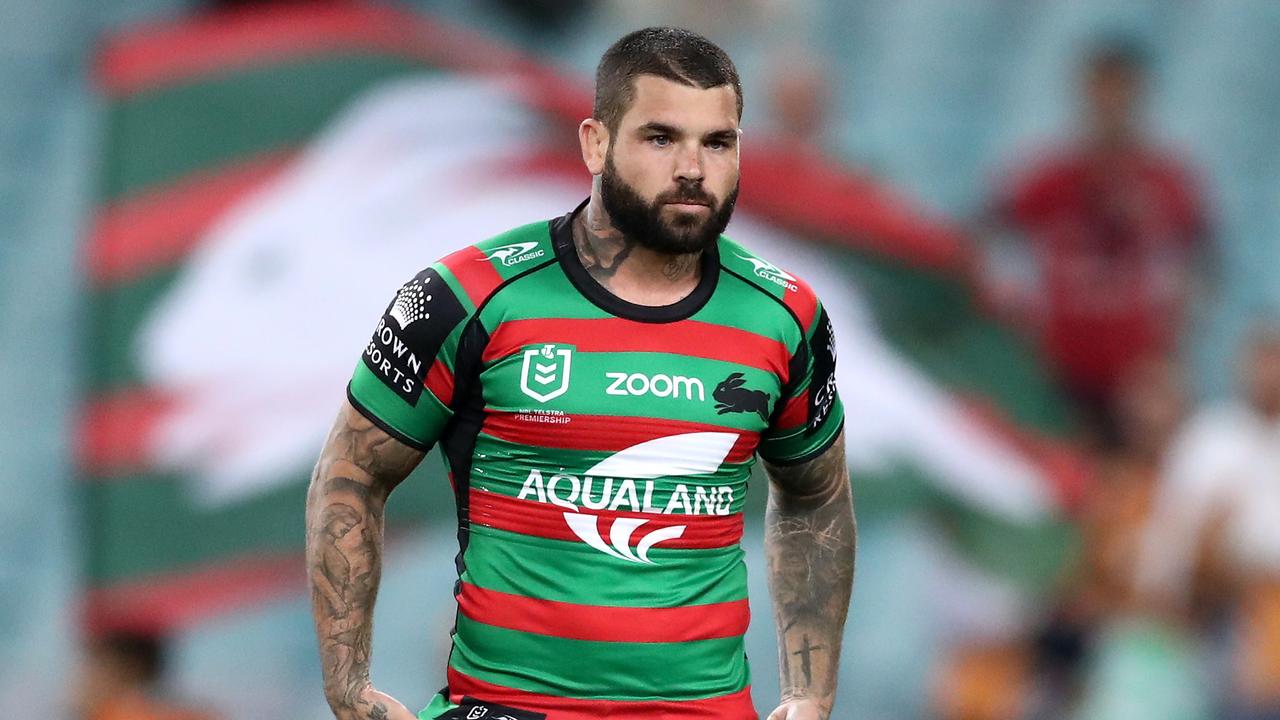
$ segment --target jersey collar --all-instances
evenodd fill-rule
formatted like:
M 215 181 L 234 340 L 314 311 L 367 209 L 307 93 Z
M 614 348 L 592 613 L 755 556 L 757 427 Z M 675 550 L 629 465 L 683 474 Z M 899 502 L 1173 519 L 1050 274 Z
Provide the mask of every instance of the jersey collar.
M 614 295 L 592 278 L 581 262 L 573 241 L 573 220 L 589 203 L 589 198 L 581 203 L 571 212 L 550 221 L 550 231 L 556 256 L 567 277 L 581 294 L 598 307 L 618 317 L 642 322 L 659 323 L 679 321 L 689 318 L 704 306 L 714 292 L 719 276 L 718 242 L 703 252 L 700 257 L 701 276 L 694 290 L 677 302 L 662 306 L 649 306 L 632 303 Z

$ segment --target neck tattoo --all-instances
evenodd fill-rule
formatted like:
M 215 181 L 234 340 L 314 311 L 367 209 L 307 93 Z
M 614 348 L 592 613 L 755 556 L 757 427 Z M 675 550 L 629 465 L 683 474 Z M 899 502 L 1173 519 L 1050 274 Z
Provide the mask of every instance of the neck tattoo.
M 584 267 L 594 279 L 607 287 L 607 280 L 613 277 L 634 248 L 635 243 L 611 227 L 593 228 L 587 219 L 587 212 L 582 212 L 575 221 L 573 237 L 576 249 Z
M 598 283 L 607 288 L 611 288 L 611 282 L 622 265 L 628 260 L 638 243 L 626 236 L 607 222 L 592 216 L 591 207 L 578 215 L 573 224 L 573 239 L 577 253 L 584 268 Z M 666 281 L 675 283 L 697 275 L 701 253 L 695 252 L 669 256 L 658 270 Z
M 699 256 L 696 254 L 685 254 L 674 256 L 663 266 L 662 273 L 664 277 L 671 281 L 676 281 L 694 272 Z

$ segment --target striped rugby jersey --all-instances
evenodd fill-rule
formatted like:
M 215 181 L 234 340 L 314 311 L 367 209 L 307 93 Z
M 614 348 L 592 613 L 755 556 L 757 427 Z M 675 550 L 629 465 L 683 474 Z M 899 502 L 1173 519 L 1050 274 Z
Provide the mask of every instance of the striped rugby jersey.
M 587 274 L 574 249 L 571 219 L 582 207 L 560 218 L 527 225 L 449 255 L 402 286 L 380 320 L 347 389 L 356 409 L 398 440 L 424 451 L 439 442 L 459 507 L 458 608 L 446 688 L 422 717 L 594 719 L 600 718 L 755 719 L 743 639 L 749 621 L 746 570 L 740 545 L 746 484 L 756 455 L 780 465 L 804 462 L 828 448 L 844 423 L 834 380 L 834 349 L 828 317 L 808 285 L 722 236 L 702 257 L 700 283 L 686 298 L 664 307 L 637 306 L 612 295 Z

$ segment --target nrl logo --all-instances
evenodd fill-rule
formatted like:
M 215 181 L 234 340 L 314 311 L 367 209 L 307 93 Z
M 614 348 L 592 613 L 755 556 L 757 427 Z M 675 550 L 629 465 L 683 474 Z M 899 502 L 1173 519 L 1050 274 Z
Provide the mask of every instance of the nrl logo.
M 544 256 L 546 251 L 540 248 L 537 242 L 523 242 L 496 248 L 485 257 L 489 259 L 499 259 L 504 266 L 512 266 L 533 259 Z
M 757 258 L 739 255 L 738 257 L 751 263 L 754 267 L 754 272 L 757 276 L 779 285 L 791 291 L 798 291 L 797 278 L 767 261 Z
M 540 347 L 524 350 L 520 385 L 522 392 L 529 397 L 544 403 L 565 393 L 569 386 L 572 355 L 572 349 L 551 344 L 545 344 Z

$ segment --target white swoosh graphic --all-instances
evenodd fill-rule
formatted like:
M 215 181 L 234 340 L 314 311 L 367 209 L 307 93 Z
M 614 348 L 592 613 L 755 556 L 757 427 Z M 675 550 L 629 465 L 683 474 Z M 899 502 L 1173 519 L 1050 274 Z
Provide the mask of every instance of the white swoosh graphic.
M 738 433 L 712 432 L 700 432 L 674 435 L 643 442 L 627 448 L 601 461 L 583 473 L 594 477 L 606 477 L 644 479 L 684 475 L 708 474 L 717 471 L 738 438 Z

